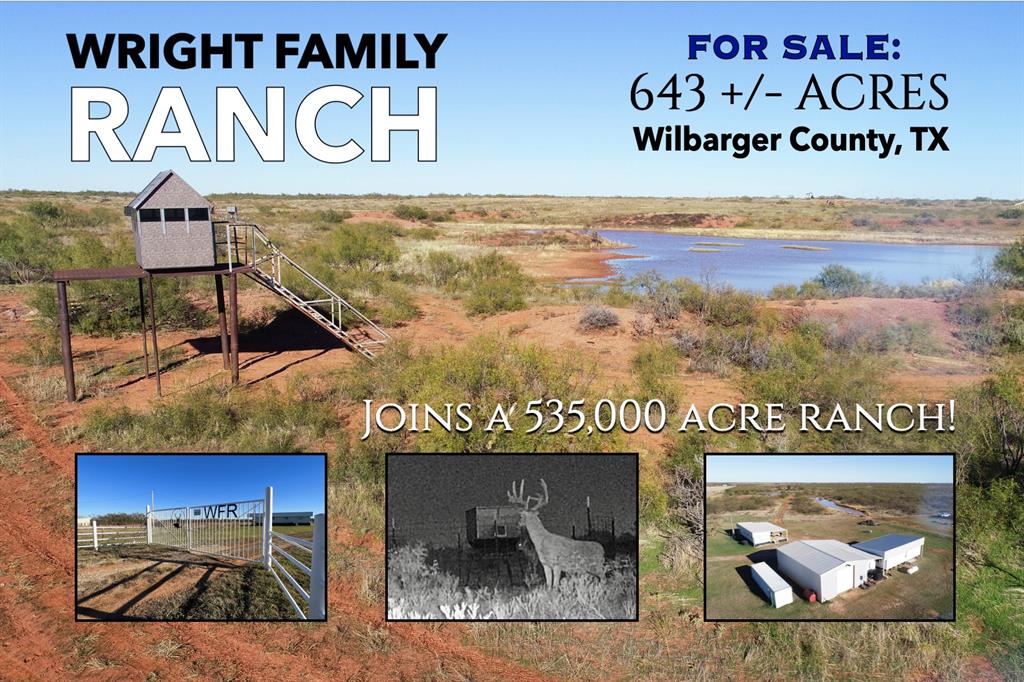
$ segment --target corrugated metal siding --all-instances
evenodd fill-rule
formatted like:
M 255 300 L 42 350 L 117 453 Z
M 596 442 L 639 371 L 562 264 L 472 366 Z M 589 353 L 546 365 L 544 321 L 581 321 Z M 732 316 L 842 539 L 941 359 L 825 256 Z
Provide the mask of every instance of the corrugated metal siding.
M 760 578 L 768 589 L 775 591 L 785 589 L 791 586 L 780 576 L 765 562 L 759 562 L 752 565 L 751 569 L 754 574 Z
M 785 531 L 786 529 L 769 522 L 737 522 L 737 527 L 746 529 L 751 532 L 769 532 Z
M 916 536 L 895 534 L 889 534 L 852 545 L 857 549 L 881 556 L 888 551 L 900 548 L 918 542 L 924 543 L 924 537 L 920 536 Z

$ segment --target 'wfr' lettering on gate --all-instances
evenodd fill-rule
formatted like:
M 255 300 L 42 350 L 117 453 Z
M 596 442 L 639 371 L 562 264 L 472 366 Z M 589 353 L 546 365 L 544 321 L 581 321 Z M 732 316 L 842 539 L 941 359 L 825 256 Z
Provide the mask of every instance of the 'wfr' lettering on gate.
M 238 518 L 237 513 L 237 503 L 226 503 L 228 504 L 211 505 L 200 507 L 196 507 L 192 509 L 193 516 L 197 516 L 207 519 Z

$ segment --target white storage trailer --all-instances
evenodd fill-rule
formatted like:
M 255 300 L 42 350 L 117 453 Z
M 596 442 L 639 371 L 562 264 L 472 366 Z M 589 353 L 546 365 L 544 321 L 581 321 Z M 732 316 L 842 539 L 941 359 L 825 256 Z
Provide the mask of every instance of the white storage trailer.
M 774 608 L 779 608 L 793 602 L 793 596 L 792 587 L 765 562 L 759 562 L 751 565 L 752 575 L 754 580 L 768 599 Z
M 877 557 L 836 540 L 808 540 L 793 542 L 777 549 L 777 564 L 780 572 L 802 588 L 813 590 L 820 602 L 828 601 L 840 594 L 866 582 L 868 571 L 875 567 Z
M 917 536 L 894 534 L 889 534 L 858 543 L 853 546 L 858 549 L 879 557 L 877 562 L 879 567 L 887 571 L 902 564 L 913 560 L 920 556 L 923 550 L 925 538 L 921 536 Z
M 784 528 L 772 523 L 766 522 L 741 522 L 737 524 L 736 531 L 740 537 L 745 539 L 755 546 L 775 542 L 784 542 L 788 540 L 788 531 Z

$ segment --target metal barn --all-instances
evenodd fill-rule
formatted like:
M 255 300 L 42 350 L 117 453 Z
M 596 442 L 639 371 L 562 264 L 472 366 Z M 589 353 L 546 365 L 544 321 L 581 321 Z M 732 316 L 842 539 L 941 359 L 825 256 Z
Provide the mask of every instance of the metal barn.
M 788 531 L 784 528 L 772 523 L 766 522 L 739 522 L 736 531 L 739 536 L 745 539 L 755 546 L 763 544 L 788 541 Z
M 751 565 L 752 576 L 754 580 L 768 599 L 774 608 L 779 608 L 793 602 L 792 586 L 788 583 L 765 562 L 759 562 Z
M 498 506 L 494 507 L 476 507 L 466 510 L 466 534 L 467 542 L 472 546 L 496 546 L 500 544 L 510 544 L 518 541 L 520 534 L 519 524 L 520 508 L 508 506 Z
M 917 536 L 894 534 L 888 534 L 852 545 L 860 550 L 867 552 L 878 557 L 877 562 L 879 567 L 887 571 L 898 566 L 903 563 L 911 561 L 920 556 L 923 550 L 925 538 L 921 536 Z
M 878 557 L 835 540 L 808 540 L 793 542 L 777 549 L 777 565 L 781 573 L 801 587 L 813 590 L 819 601 L 825 602 L 844 592 L 859 586 L 867 581 L 869 571 L 875 567 Z
M 213 224 L 211 220 L 212 204 L 190 186 L 171 169 L 158 174 L 124 209 L 125 215 L 131 218 L 137 262 L 143 270 L 214 267 L 216 263 L 216 256 Z
M 273 525 L 303 525 L 312 523 L 313 512 L 278 512 L 274 511 L 272 517 L 272 521 Z M 254 512 L 251 516 L 252 522 L 256 524 L 262 524 L 263 518 L 262 512 Z

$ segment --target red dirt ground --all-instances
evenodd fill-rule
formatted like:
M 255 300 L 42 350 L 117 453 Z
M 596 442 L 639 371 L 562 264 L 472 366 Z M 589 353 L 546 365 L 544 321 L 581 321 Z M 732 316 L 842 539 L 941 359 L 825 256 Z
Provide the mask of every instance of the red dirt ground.
M 327 680 L 342 679 L 388 680 L 430 677 L 442 665 L 467 677 L 484 680 L 542 680 L 544 676 L 459 645 L 457 638 L 442 635 L 426 625 L 384 624 L 380 607 L 359 602 L 356 590 L 339 575 L 331 575 L 329 601 L 333 626 L 314 630 L 278 624 L 107 623 L 101 628 L 73 621 L 74 519 L 69 515 L 60 531 L 41 524 L 39 492 L 57 471 L 71 469 L 71 449 L 55 445 L 19 402 L 9 402 L 13 394 L 5 378 L 12 370 L 9 364 L 0 365 L 0 397 L 13 430 L 8 436 L 30 440 L 36 457 L 16 475 L 0 468 L 0 487 L 8 498 L 0 523 L 0 666 L 9 679 L 28 680 L 80 679 L 138 680 L 156 672 L 161 679 L 181 679 L 194 676 L 248 680 L 263 679 L 271 669 L 279 679 Z M 387 654 L 364 652 L 365 645 L 351 636 L 360 627 L 382 628 L 389 633 Z M 170 640 L 180 645 L 172 655 L 159 655 L 160 645 Z M 62 493 L 69 498 L 73 494 L 69 477 Z
M 74 520 L 68 511 L 64 523 L 44 524 L 39 511 L 50 495 L 72 500 L 74 443 L 59 443 L 60 427 L 76 423 L 85 410 L 99 404 L 122 404 L 142 410 L 154 400 L 153 381 L 127 371 L 117 378 L 105 366 L 124 367 L 125 360 L 140 357 L 140 338 L 105 339 L 75 336 L 74 345 L 79 373 L 98 372 L 95 382 L 110 387 L 75 405 L 26 404 L 10 387 L 26 377 L 25 367 L 0 359 L 0 407 L 13 428 L 8 438 L 24 438 L 30 445 L 21 453 L 24 463 L 16 474 L 0 466 L 0 489 L 5 490 L 5 511 L 0 517 L 0 670 L 13 679 L 143 679 L 154 672 L 162 679 L 206 678 L 263 679 L 270 671 L 283 680 L 343 679 L 380 680 L 450 677 L 483 680 L 541 680 L 546 676 L 461 644 L 467 624 L 384 623 L 381 604 L 364 601 L 360 587 L 342 573 L 330 574 L 329 626 L 314 628 L 286 624 L 106 623 L 102 626 L 73 622 Z M 620 328 L 587 335 L 575 329 L 580 306 L 547 306 L 478 320 L 466 317 L 457 301 L 421 297 L 422 318 L 394 332 L 420 347 L 464 342 L 483 331 L 503 332 L 595 359 L 604 369 L 603 382 L 625 381 L 629 372 L 627 361 L 639 343 L 628 332 L 633 312 L 619 309 Z M 978 381 L 984 373 L 955 341 L 941 302 L 851 299 L 807 304 L 811 311 L 859 324 L 906 318 L 931 320 L 951 373 L 937 371 L 935 362 L 911 365 L 895 379 L 898 386 L 928 394 L 947 394 L 951 384 Z M 313 375 L 357 362 L 350 352 L 304 334 L 289 350 L 275 350 L 275 342 L 294 333 L 272 338 L 244 335 L 241 340 L 241 382 L 252 385 L 281 383 L 301 372 Z M 207 382 L 227 383 L 214 328 L 200 332 L 161 332 L 161 350 L 175 349 L 174 365 L 164 376 L 165 397 Z M 25 348 L 28 312 L 18 294 L 0 293 L 0 341 L 9 356 Z M 727 379 L 703 374 L 683 374 L 684 399 L 705 406 L 721 401 L 737 402 L 743 396 Z M 360 546 L 372 556 L 383 556 L 381 542 L 370 536 L 355 536 L 337 520 L 332 520 L 332 545 Z M 594 273 L 595 253 L 577 253 L 549 272 L 565 277 Z M 251 312 L 273 301 L 268 293 L 243 291 L 243 312 Z M 608 630 L 596 626 L 574 629 L 582 638 L 592 636 L 596 661 Z M 167 655 L 168 640 L 181 646 Z

